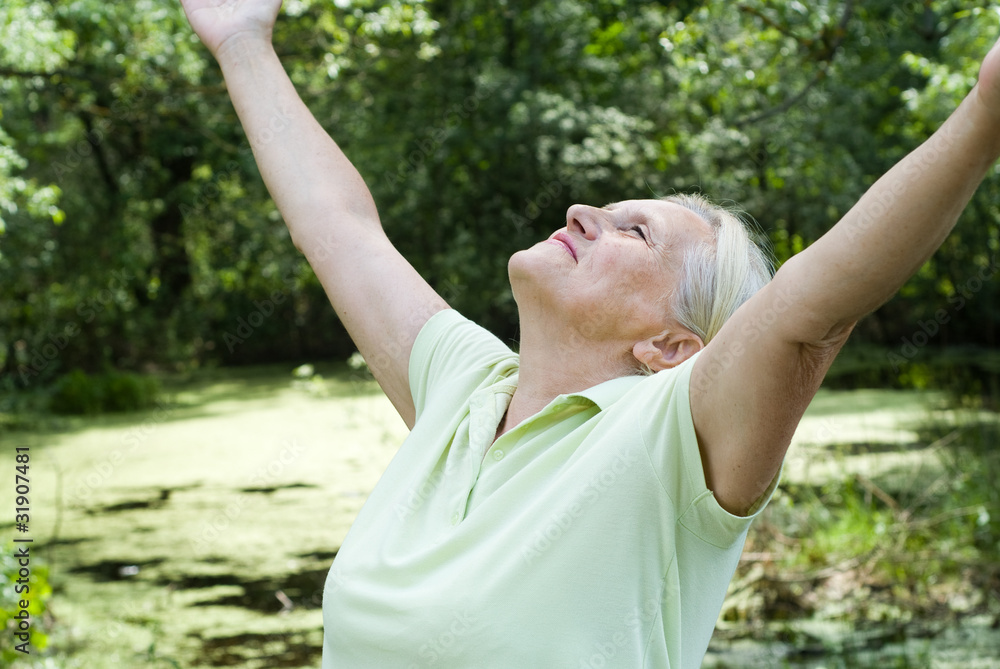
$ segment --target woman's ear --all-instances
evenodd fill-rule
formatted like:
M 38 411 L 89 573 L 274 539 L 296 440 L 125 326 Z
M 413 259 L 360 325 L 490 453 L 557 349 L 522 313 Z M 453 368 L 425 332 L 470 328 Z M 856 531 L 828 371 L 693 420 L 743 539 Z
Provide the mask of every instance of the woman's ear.
M 681 330 L 677 332 L 665 332 L 636 343 L 633 348 L 633 354 L 637 360 L 655 372 L 674 367 L 683 362 L 706 346 L 699 336 L 686 330 Z

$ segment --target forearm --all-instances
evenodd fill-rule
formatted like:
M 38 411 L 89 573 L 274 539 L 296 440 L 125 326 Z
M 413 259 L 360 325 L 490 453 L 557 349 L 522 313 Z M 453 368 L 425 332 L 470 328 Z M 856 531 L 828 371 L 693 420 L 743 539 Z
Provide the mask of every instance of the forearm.
M 379 227 L 377 211 L 369 191 L 360 175 L 329 135 L 318 123 L 298 95 L 270 43 L 252 39 L 232 40 L 217 55 L 233 103 L 248 138 L 265 184 L 288 225 L 295 243 L 303 252 L 318 237 L 328 240 L 330 219 L 348 219 L 355 225 Z
M 944 241 L 979 184 L 1000 153 L 1000 121 L 979 98 L 978 89 L 973 91 L 935 134 L 878 180 L 845 217 L 817 242 L 788 262 L 774 279 L 795 288 L 803 307 L 816 315 L 809 323 L 813 331 L 803 335 L 804 340 L 848 326 L 889 299 Z

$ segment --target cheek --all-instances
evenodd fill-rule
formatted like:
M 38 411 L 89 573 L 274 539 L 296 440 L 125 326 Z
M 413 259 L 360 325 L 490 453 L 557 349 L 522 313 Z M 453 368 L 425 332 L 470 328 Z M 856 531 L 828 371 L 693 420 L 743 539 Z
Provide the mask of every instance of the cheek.
M 634 258 L 624 257 L 615 258 L 609 257 L 593 267 L 592 282 L 585 287 L 586 298 L 582 301 L 591 308 L 623 324 L 627 322 L 644 327 L 660 322 L 667 315 L 663 275 L 652 268 L 639 266 Z
M 670 312 L 670 277 L 659 267 L 645 269 L 633 275 L 629 291 L 629 302 L 636 315 L 642 317 L 651 324 L 661 324 Z
M 593 258 L 593 274 L 602 281 L 617 286 L 625 286 L 634 284 L 639 275 L 641 267 L 634 256 L 627 253 L 622 249 L 614 248 Z
M 659 303 L 665 292 L 666 280 L 664 270 L 658 265 L 649 262 L 643 258 L 636 259 L 634 255 L 622 253 L 616 255 L 610 254 L 597 269 L 596 276 L 600 277 L 599 281 L 615 292 L 615 297 L 619 299 L 647 303 L 655 302 Z

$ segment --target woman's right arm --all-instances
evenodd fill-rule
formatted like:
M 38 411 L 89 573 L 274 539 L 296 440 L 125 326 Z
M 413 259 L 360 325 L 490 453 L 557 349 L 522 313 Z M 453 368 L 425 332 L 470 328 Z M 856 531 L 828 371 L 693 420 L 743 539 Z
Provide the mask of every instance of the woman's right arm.
M 281 4 L 280 0 L 250 1 L 182 0 L 182 4 L 195 31 L 219 62 L 231 99 L 246 133 L 266 185 L 288 227 L 296 247 L 303 252 L 321 282 L 338 315 L 374 375 L 408 426 L 412 426 L 414 411 L 408 380 L 409 355 L 415 338 L 428 318 L 448 305 L 392 246 L 382 228 L 374 202 L 361 176 L 300 99 L 271 45 L 271 31 Z

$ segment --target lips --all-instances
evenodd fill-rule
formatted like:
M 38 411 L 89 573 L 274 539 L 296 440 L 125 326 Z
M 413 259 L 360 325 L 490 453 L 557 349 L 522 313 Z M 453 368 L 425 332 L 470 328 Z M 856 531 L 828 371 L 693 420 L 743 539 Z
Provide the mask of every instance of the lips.
M 574 260 L 577 260 L 576 250 L 569 235 L 564 232 L 558 232 L 546 241 L 562 246 L 570 253 Z

